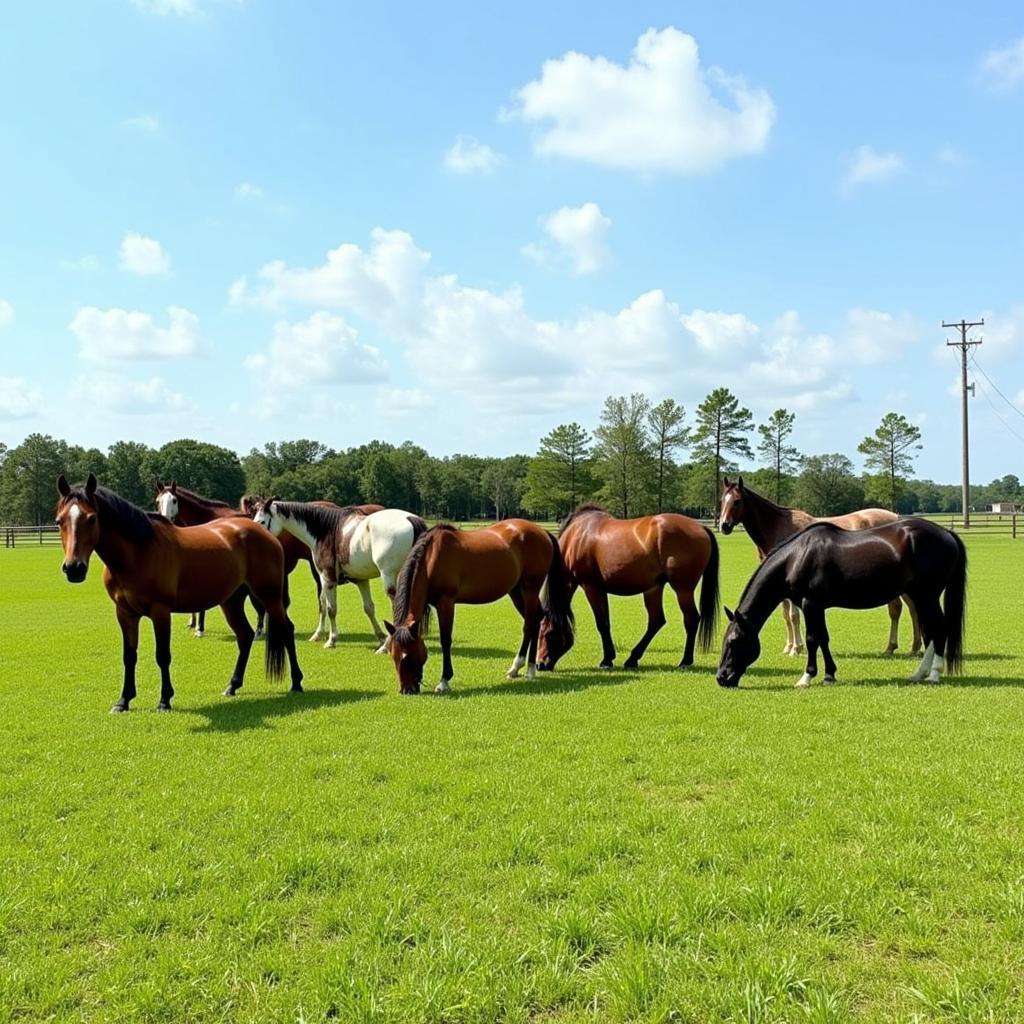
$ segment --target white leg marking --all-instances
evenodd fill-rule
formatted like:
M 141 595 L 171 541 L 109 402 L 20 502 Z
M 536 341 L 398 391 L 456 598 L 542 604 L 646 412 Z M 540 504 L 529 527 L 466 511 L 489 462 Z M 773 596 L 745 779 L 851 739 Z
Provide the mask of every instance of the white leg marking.
M 795 688 L 800 688 L 802 689 L 807 688 L 811 685 L 812 677 L 806 671 L 795 684 Z
M 534 679 L 536 675 L 536 663 L 530 663 L 527 668 L 526 677 L 529 681 L 530 680 Z
M 446 694 L 450 692 L 450 681 L 442 678 L 435 688 L 435 693 L 440 694 Z
M 338 635 L 336 615 L 337 611 L 337 600 L 336 585 L 332 585 L 324 588 L 325 599 L 330 620 L 330 633 L 326 642 L 324 645 L 325 649 L 330 649 L 336 646 Z
M 516 655 L 510 668 L 506 674 L 507 678 L 512 679 L 517 678 L 520 671 L 526 662 L 526 658 Z
M 929 683 L 936 683 L 940 682 L 940 674 L 944 667 L 944 657 L 936 655 L 932 664 L 928 677 Z
M 924 680 L 928 675 L 931 668 L 934 657 L 934 644 L 930 642 L 925 650 L 921 661 L 918 667 L 910 676 L 911 681 L 919 682 Z

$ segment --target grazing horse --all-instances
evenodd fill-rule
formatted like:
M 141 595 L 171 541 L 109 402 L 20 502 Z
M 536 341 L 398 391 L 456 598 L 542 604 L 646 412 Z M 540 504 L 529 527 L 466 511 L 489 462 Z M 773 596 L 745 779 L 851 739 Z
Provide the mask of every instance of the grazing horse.
M 443 665 L 442 676 L 434 692 L 448 693 L 453 675 L 451 649 L 455 604 L 488 604 L 508 594 L 524 620 L 521 646 L 506 676 L 515 679 L 523 665 L 527 665 L 527 678 L 534 678 L 540 616 L 547 613 L 560 647 L 566 650 L 572 645 L 573 621 L 560 547 L 555 537 L 536 524 L 523 519 L 508 519 L 486 528 L 463 532 L 443 523 L 420 536 L 401 571 L 395 601 L 395 624 L 384 622 L 392 639 L 391 652 L 403 694 L 419 693 L 427 652 L 422 633 L 429 607 L 436 607 Z M 546 580 L 547 594 L 541 593 Z
M 648 620 L 646 631 L 623 665 L 633 670 L 656 634 L 664 626 L 663 591 L 666 582 L 675 592 L 685 626 L 685 648 L 678 668 L 693 664 L 694 647 L 698 639 L 702 653 L 710 650 L 717 628 L 719 555 L 716 538 L 710 530 L 686 516 L 668 513 L 627 520 L 617 519 L 597 504 L 583 504 L 576 509 L 560 524 L 559 541 L 566 567 L 568 601 L 581 586 L 592 609 L 603 646 L 602 669 L 611 669 L 616 653 L 610 630 L 608 595 L 632 596 L 643 593 Z M 547 615 L 541 623 L 538 667 L 542 670 L 552 669 L 561 655 Z M 694 596 L 699 580 L 702 584 L 699 611 Z
M 286 653 L 290 664 L 292 691 L 301 691 L 302 676 L 296 656 L 293 627 L 284 605 L 283 555 L 279 543 L 265 530 L 246 519 L 218 519 L 202 526 L 178 528 L 159 515 L 145 512 L 105 488 L 99 487 L 92 473 L 84 485 L 71 486 L 62 474 L 56 482 L 60 497 L 56 512 L 64 553 L 63 572 L 70 583 L 84 582 L 93 550 L 104 564 L 103 582 L 114 605 L 123 640 L 124 679 L 122 693 L 111 712 L 125 712 L 136 695 L 135 675 L 140 617 L 152 619 L 156 644 L 156 661 L 161 673 L 160 710 L 169 711 L 174 692 L 170 678 L 171 613 L 196 611 L 219 604 L 237 639 L 238 655 L 225 695 L 232 696 L 241 688 L 254 634 L 242 607 L 249 592 L 267 608 L 268 625 L 265 665 L 270 679 L 282 677 Z
M 821 648 L 825 666 L 824 684 L 835 683 L 836 665 L 830 651 L 824 611 L 831 607 L 862 609 L 877 607 L 905 594 L 912 599 L 917 610 L 926 646 L 923 657 L 911 679 L 938 682 L 944 661 L 950 672 L 958 672 L 962 662 L 962 642 L 966 603 L 967 556 L 962 540 L 950 531 L 920 518 L 908 518 L 859 531 L 847 531 L 829 523 L 816 523 L 782 543 L 766 557 L 747 584 L 735 613 L 725 610 L 731 624 L 725 634 L 717 679 L 721 686 L 734 687 L 760 652 L 758 633 L 779 602 L 788 599 L 803 610 L 807 628 L 807 668 L 795 686 L 806 688 L 817 673 L 817 651 Z M 939 603 L 944 591 L 944 609 Z
M 388 640 L 376 617 L 368 580 L 380 577 L 389 596 L 394 596 L 400 569 L 415 541 L 428 527 L 419 516 L 398 509 L 384 509 L 365 514 L 358 506 L 328 507 L 320 503 L 286 502 L 271 498 L 257 504 L 254 519 L 277 536 L 289 532 L 309 547 L 322 583 L 319 624 L 310 641 L 318 641 L 324 638 L 328 616 L 331 622 L 324 648 L 333 648 L 337 642 L 337 585 L 353 581 L 361 593 L 364 611 L 372 626 L 380 654 L 386 652 Z
M 782 541 L 811 525 L 820 522 L 831 523 L 843 529 L 855 531 L 898 521 L 899 517 L 893 512 L 878 508 L 869 508 L 834 517 L 817 518 L 802 510 L 780 506 L 745 486 L 741 475 L 735 483 L 724 477 L 719 524 L 722 533 L 729 535 L 736 525 L 743 525 L 754 543 L 761 560 Z M 916 610 L 911 600 L 904 595 L 889 602 L 890 632 L 885 654 L 894 654 L 898 645 L 898 630 L 903 601 L 907 603 L 913 626 L 913 639 L 911 654 L 918 654 L 921 648 L 921 633 Z M 787 634 L 787 641 L 783 653 L 796 656 L 804 649 L 800 633 L 800 612 L 790 601 L 783 601 L 782 608 Z

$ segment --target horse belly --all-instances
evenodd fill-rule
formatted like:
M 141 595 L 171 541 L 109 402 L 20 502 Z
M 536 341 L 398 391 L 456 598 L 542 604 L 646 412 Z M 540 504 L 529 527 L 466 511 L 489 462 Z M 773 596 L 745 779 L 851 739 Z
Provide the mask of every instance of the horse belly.
M 893 571 L 881 575 L 861 578 L 855 576 L 845 579 L 842 587 L 837 596 L 831 603 L 835 606 L 861 610 L 883 606 L 902 595 L 905 591 L 906 583 L 903 572 Z
M 593 582 L 607 593 L 618 596 L 632 596 L 645 592 L 664 580 L 664 573 L 660 563 L 646 555 L 634 558 L 599 558 L 599 570 Z
M 457 603 L 472 604 L 484 604 L 498 600 L 513 590 L 520 581 L 519 566 L 514 567 L 502 567 L 488 572 L 464 576 L 460 579 L 456 599 Z
M 245 582 L 244 562 L 239 560 L 236 554 L 226 550 L 206 552 L 202 557 L 194 557 L 181 567 L 178 578 L 174 611 L 185 612 L 200 611 L 222 604 Z

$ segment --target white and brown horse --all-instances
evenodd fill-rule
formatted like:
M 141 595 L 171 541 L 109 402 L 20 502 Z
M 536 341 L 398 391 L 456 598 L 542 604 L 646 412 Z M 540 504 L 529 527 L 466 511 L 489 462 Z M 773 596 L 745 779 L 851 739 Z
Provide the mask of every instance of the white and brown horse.
M 867 508 L 839 516 L 817 518 L 802 510 L 778 505 L 744 485 L 742 475 L 734 483 L 724 477 L 719 524 L 720 531 L 728 536 L 736 525 L 743 525 L 754 544 L 761 559 L 784 540 L 816 523 L 829 523 L 849 531 L 858 531 L 898 521 L 899 517 L 893 512 L 879 508 Z M 915 607 L 911 599 L 905 596 L 902 600 L 897 597 L 889 602 L 890 630 L 888 642 L 884 654 L 892 655 L 898 648 L 898 630 L 903 601 L 907 604 L 913 626 L 912 654 L 920 653 L 921 646 L 921 632 Z M 782 609 L 788 637 L 783 653 L 796 657 L 803 649 L 799 608 L 788 600 L 783 600 Z
M 254 519 L 277 536 L 288 532 L 309 547 L 322 584 L 319 625 L 310 641 L 325 640 L 325 648 L 335 647 L 337 640 L 337 585 L 351 581 L 357 586 L 381 653 L 387 651 L 388 639 L 376 617 L 369 581 L 380 577 L 390 598 L 394 597 L 400 570 L 415 541 L 428 528 L 422 518 L 404 510 L 386 509 L 365 514 L 359 506 L 327 507 L 318 503 L 288 502 L 272 498 L 257 504 Z M 325 629 L 329 617 L 330 633 Z

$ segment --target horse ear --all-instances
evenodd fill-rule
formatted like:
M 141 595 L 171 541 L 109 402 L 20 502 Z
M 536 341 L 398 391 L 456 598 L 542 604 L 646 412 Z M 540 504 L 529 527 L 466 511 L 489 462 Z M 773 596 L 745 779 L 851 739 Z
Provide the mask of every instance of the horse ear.
M 177 487 L 176 480 L 172 480 L 170 486 L 170 490 L 173 495 L 177 496 Z
M 727 476 L 723 476 L 723 487 L 728 488 L 732 486 Z
M 155 483 L 156 494 L 158 495 L 164 490 L 164 485 L 162 481 L 158 478 Z
M 420 631 L 420 620 L 414 620 L 410 625 L 409 629 L 411 634 L 414 638 L 418 638 Z
M 744 486 L 743 479 L 741 475 L 738 478 L 737 484 L 740 490 L 743 490 Z
M 64 474 L 60 474 L 57 480 L 57 489 L 61 496 L 67 497 L 70 492 L 70 486 Z
M 723 606 L 724 611 L 727 618 L 731 622 L 735 620 L 735 615 L 727 606 Z
M 98 485 L 96 477 L 93 473 L 90 473 L 86 482 L 86 495 L 91 499 L 95 493 Z
M 391 623 L 385 619 L 384 624 L 387 631 L 390 636 L 394 636 L 396 631 L 396 627 Z

